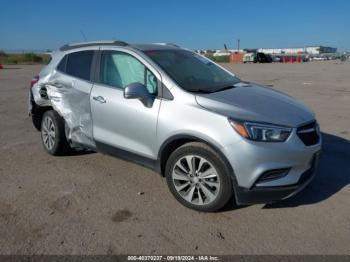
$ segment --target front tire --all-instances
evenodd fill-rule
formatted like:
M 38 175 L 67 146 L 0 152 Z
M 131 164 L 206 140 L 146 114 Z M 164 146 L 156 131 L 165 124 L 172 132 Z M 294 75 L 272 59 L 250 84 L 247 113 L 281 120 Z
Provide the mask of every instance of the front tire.
M 198 211 L 211 212 L 217 211 L 226 205 L 232 196 L 233 190 L 229 169 L 225 162 L 219 154 L 206 144 L 197 142 L 191 142 L 176 149 L 169 158 L 166 165 L 166 176 L 168 187 L 177 200 L 185 206 Z
M 63 155 L 69 152 L 70 148 L 66 138 L 65 131 L 65 121 L 55 110 L 50 110 L 45 112 L 42 118 L 41 127 L 41 138 L 44 149 L 51 155 Z

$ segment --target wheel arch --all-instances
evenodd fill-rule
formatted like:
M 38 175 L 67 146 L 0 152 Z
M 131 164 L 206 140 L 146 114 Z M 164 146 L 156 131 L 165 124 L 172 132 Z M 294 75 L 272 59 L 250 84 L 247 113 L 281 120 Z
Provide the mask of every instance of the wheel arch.
M 179 147 L 187 143 L 194 142 L 200 142 L 205 144 L 211 147 L 215 152 L 219 154 L 229 169 L 230 176 L 235 187 L 237 184 L 237 182 L 234 170 L 227 158 L 222 152 L 217 145 L 204 139 L 197 136 L 186 134 L 178 134 L 180 135 L 175 135 L 168 138 L 161 146 L 158 153 L 158 157 L 161 175 L 165 177 L 165 169 L 166 163 L 171 153 Z
M 32 116 L 33 120 L 37 123 L 34 123 L 36 129 L 39 131 L 41 130 L 41 121 L 43 116 L 46 111 L 50 110 L 54 110 L 55 109 L 51 106 L 41 106 L 36 103 L 33 97 L 32 92 L 31 94 L 30 101 L 31 105 L 31 109 L 29 113 Z

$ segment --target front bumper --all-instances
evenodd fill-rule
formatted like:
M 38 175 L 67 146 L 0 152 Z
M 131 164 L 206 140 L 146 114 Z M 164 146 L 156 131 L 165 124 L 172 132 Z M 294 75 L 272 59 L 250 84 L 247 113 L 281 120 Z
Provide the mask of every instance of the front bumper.
M 255 142 L 244 139 L 237 143 L 224 147 L 223 152 L 230 163 L 233 170 L 234 189 L 236 196 L 236 200 L 238 204 L 267 203 L 287 198 L 301 191 L 312 179 L 318 160 L 321 149 L 322 138 L 315 144 L 307 147 L 300 139 L 294 129 L 291 135 L 286 142 L 280 143 L 271 143 Z M 287 174 L 276 179 L 262 180 L 263 174 L 273 170 L 287 170 Z
M 235 191 L 236 203 L 239 205 L 254 204 L 265 203 L 269 203 L 288 198 L 296 194 L 301 191 L 313 180 L 316 168 L 319 160 L 320 152 L 318 152 L 313 156 L 311 167 L 303 173 L 300 177 L 298 182 L 292 185 L 284 186 L 263 187 L 255 186 L 250 189 L 243 188 L 238 186 Z

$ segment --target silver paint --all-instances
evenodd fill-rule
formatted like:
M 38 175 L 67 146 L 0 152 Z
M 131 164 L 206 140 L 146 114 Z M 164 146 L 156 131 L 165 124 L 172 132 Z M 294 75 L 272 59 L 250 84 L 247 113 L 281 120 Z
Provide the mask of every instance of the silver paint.
M 221 152 L 227 159 L 233 170 L 239 186 L 249 188 L 264 171 L 279 168 L 290 168 L 289 174 L 283 178 L 259 184 L 257 186 L 275 186 L 290 185 L 296 183 L 303 172 L 309 168 L 312 157 L 321 147 L 321 139 L 317 145 L 305 146 L 296 134 L 296 128 L 300 125 L 314 119 L 314 113 L 293 98 L 269 88 L 253 84 L 239 83 L 235 88 L 211 94 L 200 95 L 187 92 L 179 86 L 160 68 L 142 52 L 138 48 L 159 49 L 176 47 L 160 45 L 133 45 L 122 47 L 97 45 L 93 47 L 86 47 L 54 54 L 51 63 L 42 70 L 39 81 L 32 89 L 34 99 L 37 104 L 43 106 L 51 105 L 67 122 L 69 129 L 69 139 L 91 147 L 95 146 L 95 140 L 156 160 L 163 143 L 173 136 L 186 135 L 205 141 Z M 66 53 L 92 49 L 97 50 L 116 50 L 128 53 L 138 59 L 169 89 L 173 96 L 174 100 L 167 100 L 160 98 L 155 98 L 151 107 L 145 107 L 138 99 L 124 99 L 123 90 L 96 83 L 76 79 L 56 71 L 55 67 Z M 292 133 L 286 142 L 274 143 L 254 142 L 241 137 L 228 122 L 228 117 L 252 121 L 269 123 L 287 126 L 293 129 Z M 40 98 L 39 89 L 45 85 L 48 89 L 49 99 Z

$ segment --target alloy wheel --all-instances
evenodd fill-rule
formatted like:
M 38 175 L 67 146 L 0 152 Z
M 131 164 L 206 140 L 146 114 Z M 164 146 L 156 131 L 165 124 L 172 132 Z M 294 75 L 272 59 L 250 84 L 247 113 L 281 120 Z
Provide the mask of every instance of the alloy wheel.
M 48 150 L 52 150 L 54 146 L 55 142 L 55 137 L 56 135 L 55 130 L 55 126 L 53 121 L 50 117 L 46 116 L 43 121 L 42 130 L 42 136 L 43 142 L 45 146 Z
M 201 156 L 195 155 L 187 155 L 180 158 L 175 164 L 172 171 L 172 181 L 175 188 L 178 193 L 181 197 L 187 201 L 192 204 L 199 205 L 206 205 L 212 203 L 217 197 L 219 193 L 220 187 L 220 180 L 217 172 L 215 168 L 210 161 Z

